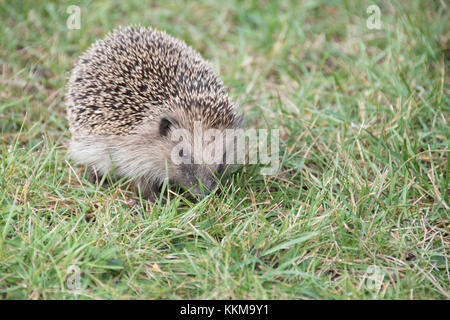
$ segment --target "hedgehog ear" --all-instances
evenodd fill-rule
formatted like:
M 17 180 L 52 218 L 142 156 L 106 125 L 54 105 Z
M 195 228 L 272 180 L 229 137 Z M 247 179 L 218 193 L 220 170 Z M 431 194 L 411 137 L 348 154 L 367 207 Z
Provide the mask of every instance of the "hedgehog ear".
M 169 115 L 163 115 L 160 121 L 159 127 L 159 131 L 160 135 L 165 137 L 168 133 L 172 126 L 174 126 L 178 125 L 178 121 L 173 117 Z

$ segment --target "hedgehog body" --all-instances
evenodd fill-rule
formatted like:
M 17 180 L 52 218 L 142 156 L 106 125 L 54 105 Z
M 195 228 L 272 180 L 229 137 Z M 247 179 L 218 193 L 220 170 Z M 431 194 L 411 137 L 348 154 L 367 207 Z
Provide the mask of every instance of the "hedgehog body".
M 128 27 L 115 30 L 104 39 L 96 42 L 81 56 L 70 76 L 65 98 L 70 129 L 72 135 L 68 155 L 78 163 L 85 165 L 98 177 L 112 170 L 119 176 L 133 179 L 145 197 L 150 198 L 167 177 L 172 184 L 185 186 L 199 193 L 201 183 L 207 191 L 215 186 L 217 170 L 221 174 L 226 167 L 224 163 L 204 164 L 200 161 L 186 161 L 177 164 L 171 155 L 177 144 L 172 135 L 177 128 L 188 132 L 181 137 L 192 146 L 194 133 L 199 128 L 193 124 L 199 123 L 201 130 L 215 129 L 221 132 L 239 128 L 242 119 L 228 95 L 222 82 L 211 66 L 195 51 L 183 42 L 155 29 L 139 27 Z M 185 159 L 202 158 L 193 151 L 198 148 L 186 148 L 179 154 Z

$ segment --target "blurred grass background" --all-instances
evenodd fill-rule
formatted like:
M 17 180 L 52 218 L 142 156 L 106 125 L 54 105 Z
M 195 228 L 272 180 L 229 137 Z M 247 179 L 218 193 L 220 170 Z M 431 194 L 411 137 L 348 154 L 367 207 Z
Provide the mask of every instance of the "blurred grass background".
M 0 296 L 4 299 L 168 299 L 449 299 L 449 260 L 450 227 L 449 206 L 449 72 L 449 5 L 447 1 L 214 1 L 178 2 L 160 1 L 0 1 Z M 171 194 L 170 202 L 150 204 L 136 198 L 125 181 L 104 189 L 89 183 L 83 170 L 75 167 L 64 157 L 69 136 L 63 100 L 65 81 L 77 58 L 90 44 L 117 26 L 137 23 L 162 29 L 192 46 L 213 64 L 246 115 L 246 127 L 281 128 L 280 172 L 272 176 L 259 176 L 257 166 L 245 166 L 226 184 L 227 191 L 193 204 L 181 195 Z M 70 4 L 81 8 L 81 29 L 71 31 L 66 25 Z M 81 289 L 77 297 L 67 284 L 69 266 L 79 267 Z M 380 8 L 381 29 L 367 28 L 367 8 L 374 4 Z

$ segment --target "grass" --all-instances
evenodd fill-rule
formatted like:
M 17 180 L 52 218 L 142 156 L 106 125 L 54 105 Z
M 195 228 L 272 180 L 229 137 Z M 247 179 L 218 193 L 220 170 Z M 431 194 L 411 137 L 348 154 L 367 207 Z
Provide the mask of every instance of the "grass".
M 172 4 L 165 0 L 144 4 L 134 1 L 78 1 L 81 11 L 81 30 L 69 30 L 66 25 L 68 2 L 0 1 L 0 285 L 2 299 L 450 299 L 449 130 L 449 4 L 444 1 L 253 1 L 206 1 Z M 170 194 L 170 202 L 153 204 L 140 200 L 123 180 L 105 189 L 89 183 L 86 173 L 65 158 L 69 136 L 63 100 L 65 81 L 78 55 L 114 27 L 134 23 L 152 25 L 186 41 L 212 62 L 246 115 L 246 127 L 281 129 L 280 171 L 274 176 L 261 176 L 257 166 L 244 166 L 225 185 L 226 192 L 193 204 L 182 195 Z M 381 30 L 368 29 L 366 8 L 376 3 L 381 11 Z M 77 296 L 68 287 L 70 265 L 79 267 L 81 290 Z M 374 278 L 382 282 L 374 286 Z

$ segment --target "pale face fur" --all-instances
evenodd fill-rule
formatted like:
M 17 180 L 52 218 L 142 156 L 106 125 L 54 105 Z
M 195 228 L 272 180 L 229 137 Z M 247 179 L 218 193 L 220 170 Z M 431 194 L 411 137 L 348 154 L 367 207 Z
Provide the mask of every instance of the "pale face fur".
M 227 127 L 211 128 L 207 122 L 197 121 L 192 122 L 192 119 L 186 119 L 173 113 L 164 115 L 160 118 L 159 127 L 159 131 L 163 157 L 171 171 L 169 171 L 169 178 L 173 185 L 181 185 L 187 188 L 192 192 L 196 194 L 207 194 L 215 188 L 219 178 L 230 168 L 225 162 L 226 151 L 230 152 L 231 144 L 226 142 L 225 135 L 225 128 L 229 131 L 238 128 L 242 119 L 238 119 L 237 123 Z
M 210 128 L 206 125 L 202 125 L 200 121 L 192 125 L 192 120 L 186 123 L 183 119 L 173 115 L 165 115 L 161 118 L 160 127 L 160 136 L 164 143 L 164 157 L 169 165 L 173 170 L 170 174 L 170 179 L 173 184 L 184 186 L 197 194 L 206 194 L 213 190 L 216 186 L 219 178 L 227 169 L 224 156 L 227 148 L 223 138 L 224 132 L 223 128 Z M 208 137 L 204 134 L 209 131 L 217 134 L 217 137 Z
M 102 175 L 112 170 L 117 176 L 130 178 L 134 180 L 144 196 L 150 196 L 151 192 L 158 189 L 167 176 L 170 184 L 184 186 L 194 194 L 203 195 L 207 194 L 215 188 L 219 177 L 229 168 L 224 162 L 224 155 L 227 149 L 224 141 L 216 141 L 223 144 L 220 148 L 208 148 L 213 140 L 206 141 L 199 147 L 194 146 L 195 131 L 200 128 L 193 128 L 192 121 L 171 114 L 162 116 L 155 121 L 143 124 L 139 131 L 141 133 L 125 136 L 112 136 L 74 135 L 69 148 L 70 156 L 79 163 L 94 167 Z M 216 157 L 214 163 L 202 160 L 212 156 Z M 199 129 L 204 132 L 209 129 L 206 124 Z M 182 146 L 188 146 L 180 149 L 180 141 L 187 142 Z M 217 132 L 223 132 L 224 128 L 216 128 Z M 237 122 L 236 127 L 241 125 Z

